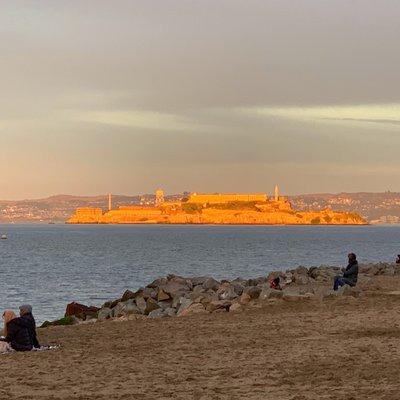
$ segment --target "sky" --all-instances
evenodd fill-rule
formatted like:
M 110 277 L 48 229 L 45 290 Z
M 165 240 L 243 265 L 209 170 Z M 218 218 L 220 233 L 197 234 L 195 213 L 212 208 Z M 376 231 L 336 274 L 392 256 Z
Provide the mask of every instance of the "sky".
M 400 190 L 400 53 L 398 49 L 400 34 L 400 2 L 387 0 L 315 0 L 156 0 L 95 0 L 41 1 L 2 0 L 0 7 L 0 159 L 0 199 L 38 198 L 56 194 L 92 195 L 108 193 L 129 194 L 149 193 L 161 186 L 168 194 L 186 191 L 209 192 L 272 192 L 277 182 L 284 194 Z

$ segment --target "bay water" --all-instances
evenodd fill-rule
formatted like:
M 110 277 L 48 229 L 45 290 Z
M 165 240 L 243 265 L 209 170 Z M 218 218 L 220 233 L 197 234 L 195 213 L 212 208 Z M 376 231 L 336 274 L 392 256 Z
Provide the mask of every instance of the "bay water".
M 101 305 L 104 301 L 120 297 L 126 289 L 134 290 L 149 283 L 156 278 L 171 273 L 184 276 L 212 276 L 218 279 L 239 277 L 252 278 L 265 275 L 272 270 L 281 270 L 300 266 L 345 265 L 348 252 L 355 252 L 361 262 L 393 261 L 400 252 L 400 226 L 228 226 L 154 225 L 71 225 L 16 224 L 12 225 L 0 225 L 0 234 L 6 234 L 9 239 L 0 241 L 0 311 L 10 307 L 16 311 L 21 303 L 32 303 L 38 323 L 62 317 L 68 302 L 75 301 L 90 305 Z

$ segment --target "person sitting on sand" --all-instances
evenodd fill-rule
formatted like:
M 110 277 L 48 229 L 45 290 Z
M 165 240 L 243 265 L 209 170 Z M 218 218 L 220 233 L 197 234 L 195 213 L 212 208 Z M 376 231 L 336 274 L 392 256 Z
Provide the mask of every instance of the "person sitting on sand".
M 32 313 L 32 306 L 28 304 L 24 304 L 19 307 L 20 313 L 20 318 L 26 322 L 33 347 L 36 348 L 40 348 L 40 345 L 37 338 L 36 329 L 36 325 L 35 320 Z
M 4 333 L 5 337 L 4 341 L 8 343 L 13 350 L 20 351 L 28 351 L 32 350 L 33 346 L 29 332 L 29 327 L 26 321 L 16 316 L 12 310 L 6 310 L 3 315 L 4 323 Z
M 358 276 L 358 262 L 354 253 L 350 253 L 348 256 L 349 263 L 345 269 L 343 269 L 343 276 L 336 276 L 334 280 L 334 286 L 333 290 L 336 291 L 342 286 L 347 285 L 352 286 L 352 287 L 356 285 Z
M 7 334 L 7 325 L 12 319 L 16 318 L 16 317 L 15 313 L 11 310 L 5 310 L 3 314 L 4 327 L 3 331 L 3 335 L 6 336 Z M 8 351 L 12 350 L 12 349 L 9 343 L 5 341 L 5 337 L 1 339 L 0 340 L 0 353 L 8 352 Z
M 397 254 L 396 263 L 396 264 L 400 264 L 400 253 L 398 256 Z

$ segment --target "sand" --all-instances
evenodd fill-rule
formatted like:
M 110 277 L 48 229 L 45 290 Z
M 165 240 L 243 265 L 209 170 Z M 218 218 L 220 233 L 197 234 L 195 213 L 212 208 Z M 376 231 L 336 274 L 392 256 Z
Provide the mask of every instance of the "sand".
M 230 399 L 336 399 L 400 399 L 400 295 L 391 295 L 377 292 L 361 299 L 346 297 L 326 301 L 259 303 L 240 313 L 218 313 L 152 320 L 109 321 L 87 325 L 39 329 L 41 342 L 62 344 L 62 349 L 48 352 L 17 353 L 0 356 L 0 399 Z

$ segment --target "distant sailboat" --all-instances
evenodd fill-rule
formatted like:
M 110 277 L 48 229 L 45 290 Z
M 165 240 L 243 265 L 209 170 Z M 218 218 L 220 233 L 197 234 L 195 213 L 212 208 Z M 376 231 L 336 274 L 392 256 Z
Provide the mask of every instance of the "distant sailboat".
M 3 234 L 2 236 L 1 234 L 1 240 L 7 240 L 7 235 Z

